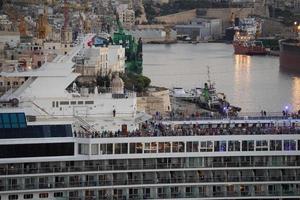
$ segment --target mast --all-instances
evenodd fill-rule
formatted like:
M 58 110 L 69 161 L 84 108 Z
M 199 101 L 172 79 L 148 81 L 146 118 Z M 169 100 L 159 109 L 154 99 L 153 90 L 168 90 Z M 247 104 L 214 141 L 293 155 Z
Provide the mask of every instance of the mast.
M 210 74 L 210 68 L 211 67 L 207 66 L 207 72 L 208 80 L 207 81 L 209 85 L 209 87 L 211 87 L 211 83 Z

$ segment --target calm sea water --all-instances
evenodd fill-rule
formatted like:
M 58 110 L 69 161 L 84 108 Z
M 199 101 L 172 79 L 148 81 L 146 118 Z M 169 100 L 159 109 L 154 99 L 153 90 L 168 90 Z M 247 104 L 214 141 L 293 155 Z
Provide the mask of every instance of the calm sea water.
M 217 91 L 225 93 L 227 98 L 231 104 L 239 106 L 246 112 L 258 112 L 263 109 L 269 112 L 281 112 L 287 104 L 290 110 L 296 110 L 300 109 L 300 75 L 295 74 L 288 72 L 282 72 L 279 67 L 279 58 L 270 56 L 240 56 L 234 55 L 232 45 L 226 44 L 220 44 L 202 43 L 197 45 L 192 44 L 156 45 L 144 45 L 144 74 L 152 79 L 152 85 L 163 86 L 169 88 L 176 87 L 182 87 L 187 89 L 199 86 L 202 87 L 207 80 L 207 66 L 209 66 L 211 79 L 216 85 Z

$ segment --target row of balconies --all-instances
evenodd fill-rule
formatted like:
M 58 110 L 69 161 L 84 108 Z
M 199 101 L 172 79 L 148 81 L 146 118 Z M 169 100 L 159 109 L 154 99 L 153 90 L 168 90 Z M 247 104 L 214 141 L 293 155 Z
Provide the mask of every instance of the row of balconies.
M 285 176 L 277 177 L 255 176 L 249 176 L 215 177 L 202 176 L 196 177 L 187 177 L 185 178 L 181 177 L 171 178 L 166 176 L 164 177 L 159 177 L 140 179 L 136 178 L 132 179 L 121 178 L 117 178 L 109 180 L 103 180 L 83 181 L 79 180 L 77 181 L 73 181 L 53 182 L 49 181 L 40 183 L 37 182 L 28 184 L 21 183 L 23 181 L 19 181 L 20 183 L 14 184 L 3 181 L 0 186 L 0 191 L 24 190 L 39 189 L 63 188 L 82 187 L 108 186 L 134 185 L 164 184 L 191 184 L 198 183 L 204 185 L 207 183 L 213 183 L 223 185 L 233 184 L 237 184 L 241 182 L 247 182 L 247 184 L 257 184 L 257 182 L 287 182 L 291 185 L 293 181 L 300 181 L 300 176 Z
M 248 197 L 252 196 L 261 197 L 268 197 L 272 196 L 276 197 L 282 196 L 291 197 L 300 195 L 300 190 L 291 190 L 269 191 L 256 191 L 252 190 L 240 191 L 230 191 L 226 190 L 206 192 L 201 191 L 197 192 L 186 192 L 177 190 L 173 191 L 169 188 L 164 187 L 164 190 L 158 192 L 150 193 L 143 193 L 141 192 L 137 194 L 129 194 L 127 189 L 121 189 L 121 192 L 117 193 L 113 192 L 107 195 L 102 193 L 91 190 L 89 190 L 89 193 L 84 195 L 84 191 L 78 191 L 77 195 L 71 194 L 73 195 L 67 195 L 63 197 L 57 198 L 56 199 L 82 200 L 94 200 L 98 199 L 107 200 L 129 200 L 152 199 L 163 199 L 186 198 L 211 198 L 234 197 Z
M 112 164 L 105 164 L 93 166 L 89 166 L 57 167 L 48 167 L 30 168 L 26 168 L 15 166 L 8 166 L 0 168 L 0 175 L 30 174 L 55 173 L 81 172 L 97 171 L 126 170 L 137 170 L 160 169 L 169 169 L 192 168 L 216 168 L 247 167 L 285 167 L 289 166 L 294 167 L 300 166 L 300 160 L 298 161 L 293 161 L 265 162 L 261 161 L 253 162 L 248 162 L 244 161 L 238 162 L 215 162 L 195 164 L 189 163 L 191 164 L 183 163 L 160 163 L 156 162 L 145 164 L 140 164 L 134 163 L 130 164 L 126 163 Z

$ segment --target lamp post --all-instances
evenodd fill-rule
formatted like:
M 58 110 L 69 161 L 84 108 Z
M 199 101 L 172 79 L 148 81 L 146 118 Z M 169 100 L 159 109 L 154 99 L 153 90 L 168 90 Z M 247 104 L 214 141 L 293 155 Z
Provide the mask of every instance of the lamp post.
M 226 107 L 224 107 L 223 110 L 226 114 L 226 118 L 228 119 L 229 118 L 228 113 L 228 108 Z
M 288 115 L 289 107 L 287 106 L 285 106 L 285 113 L 288 118 Z

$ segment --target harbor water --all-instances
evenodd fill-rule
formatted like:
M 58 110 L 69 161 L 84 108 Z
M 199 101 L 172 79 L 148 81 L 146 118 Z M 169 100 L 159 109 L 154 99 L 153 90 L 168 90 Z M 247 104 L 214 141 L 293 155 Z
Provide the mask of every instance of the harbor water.
M 291 111 L 297 111 L 300 107 L 300 75 L 280 70 L 278 57 L 270 56 L 250 56 L 234 55 L 232 45 L 219 43 L 202 43 L 198 44 L 183 44 L 161 45 L 144 45 L 143 49 L 144 63 L 144 74 L 152 79 L 152 85 L 163 86 L 168 88 L 177 87 L 181 87 L 188 89 L 198 87 L 202 87 L 208 78 L 207 66 L 209 66 L 211 79 L 216 85 L 217 91 L 225 93 L 227 98 L 231 104 L 241 107 L 243 112 L 259 112 L 262 110 L 269 112 L 280 112 L 287 107 Z

